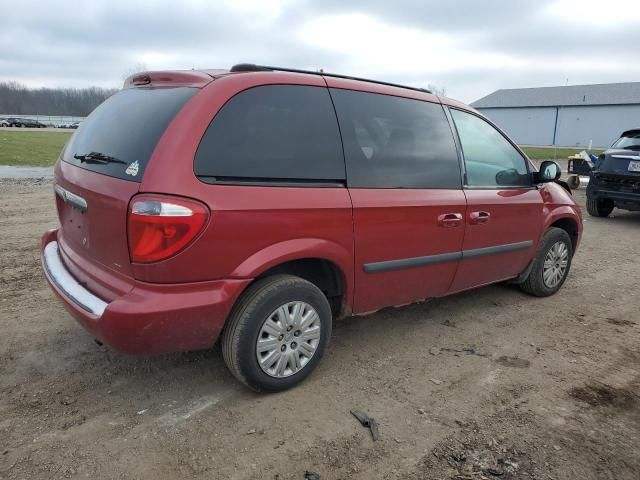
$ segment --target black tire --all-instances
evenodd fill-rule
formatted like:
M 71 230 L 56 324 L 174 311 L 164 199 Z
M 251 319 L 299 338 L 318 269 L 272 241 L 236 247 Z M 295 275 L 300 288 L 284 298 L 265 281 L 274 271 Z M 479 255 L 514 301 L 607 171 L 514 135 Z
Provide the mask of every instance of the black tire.
M 609 199 L 602 199 L 594 198 L 588 195 L 586 204 L 588 213 L 592 216 L 597 217 L 608 217 L 614 209 L 615 205 L 613 201 Z
M 524 282 L 520 284 L 520 289 L 529 294 L 539 297 L 545 297 L 555 294 L 563 285 L 569 273 L 573 255 L 573 248 L 571 240 L 568 234 L 565 230 L 555 227 L 551 227 L 545 234 L 542 240 L 541 245 L 534 259 L 532 268 Z M 544 282 L 544 263 L 550 249 L 558 242 L 563 242 L 567 248 L 568 254 L 567 265 L 563 276 L 557 285 L 550 287 Z
M 319 288 L 304 279 L 290 275 L 276 275 L 257 281 L 244 292 L 232 310 L 222 335 L 222 349 L 224 361 L 231 372 L 237 379 L 252 389 L 259 392 L 276 392 L 291 388 L 303 381 L 315 368 L 319 362 L 330 339 L 332 326 L 332 314 L 328 300 Z M 280 306 L 293 301 L 302 301 L 311 306 L 318 315 L 320 323 L 320 338 L 314 354 L 297 372 L 287 377 L 279 378 L 269 375 L 260 367 L 256 354 L 256 346 L 260 332 L 265 321 Z
M 580 186 L 581 180 L 580 182 L 580 177 L 577 175 L 572 175 L 568 177 L 567 182 L 568 186 L 572 189 L 578 189 Z

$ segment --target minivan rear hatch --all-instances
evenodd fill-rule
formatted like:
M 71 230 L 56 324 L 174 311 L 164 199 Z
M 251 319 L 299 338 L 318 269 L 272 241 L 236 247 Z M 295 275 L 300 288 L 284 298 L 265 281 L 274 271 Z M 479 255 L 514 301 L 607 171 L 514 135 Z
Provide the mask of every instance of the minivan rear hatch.
M 55 170 L 55 183 L 56 201 L 61 227 L 57 235 L 62 256 L 79 281 L 93 284 L 100 264 L 127 276 L 132 276 L 127 239 L 127 217 L 129 201 L 138 191 L 145 170 L 156 146 L 166 128 L 179 111 L 199 89 L 189 86 L 170 86 L 155 87 L 147 85 L 121 90 L 99 106 L 80 125 L 64 149 Z

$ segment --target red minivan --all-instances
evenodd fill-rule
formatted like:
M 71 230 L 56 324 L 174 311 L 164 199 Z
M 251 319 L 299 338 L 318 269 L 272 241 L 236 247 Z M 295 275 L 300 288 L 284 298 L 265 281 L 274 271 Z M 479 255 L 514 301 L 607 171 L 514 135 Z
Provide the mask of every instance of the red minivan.
M 486 118 L 468 106 L 421 89 L 337 75 L 241 64 L 228 71 L 183 71 L 147 72 L 130 77 L 122 90 L 101 104 L 79 127 L 65 147 L 55 167 L 55 197 L 61 227 L 43 234 L 42 263 L 46 278 L 71 314 L 98 340 L 129 354 L 151 354 L 211 348 L 221 335 L 224 360 L 237 379 L 258 391 L 278 391 L 297 385 L 316 367 L 329 341 L 333 319 L 450 294 L 509 279 L 534 296 L 555 294 L 565 281 L 583 230 L 580 210 L 569 192 L 556 181 L 561 173 L 557 163 L 545 162 L 537 172 L 522 151 Z

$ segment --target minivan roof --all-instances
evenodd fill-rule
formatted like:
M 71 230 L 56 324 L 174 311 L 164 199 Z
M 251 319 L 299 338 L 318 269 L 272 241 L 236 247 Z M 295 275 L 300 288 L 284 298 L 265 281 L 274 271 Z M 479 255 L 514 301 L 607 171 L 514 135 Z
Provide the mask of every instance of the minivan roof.
M 203 88 L 217 78 L 241 75 L 248 73 L 255 74 L 277 74 L 281 76 L 292 75 L 311 75 L 315 77 L 325 77 L 329 80 L 334 79 L 331 83 L 338 85 L 347 82 L 352 85 L 360 85 L 360 90 L 399 95 L 402 90 L 430 95 L 436 98 L 443 104 L 475 112 L 481 114 L 463 102 L 443 96 L 437 96 L 428 89 L 346 75 L 315 71 L 243 63 L 234 65 L 229 69 L 215 69 L 160 71 L 152 71 L 142 72 L 132 75 L 125 80 L 123 88 L 152 86 L 157 87 L 182 86 Z M 388 92 L 385 87 L 389 87 Z
M 371 83 L 420 91 L 427 93 L 434 93 L 427 89 L 382 81 L 352 76 L 321 71 L 314 71 L 281 67 L 267 66 L 244 63 L 231 66 L 230 73 L 243 72 L 270 71 L 298 73 L 345 79 Z
M 259 65 L 246 63 L 233 65 L 230 70 L 218 69 L 187 70 L 165 71 L 147 71 L 134 74 L 128 77 L 124 82 L 123 88 L 129 88 L 139 86 L 189 86 L 202 88 L 216 78 L 232 74 L 247 72 L 271 72 L 304 74 L 343 79 L 411 90 L 432 94 L 429 89 L 364 78 L 341 74 L 281 67 Z

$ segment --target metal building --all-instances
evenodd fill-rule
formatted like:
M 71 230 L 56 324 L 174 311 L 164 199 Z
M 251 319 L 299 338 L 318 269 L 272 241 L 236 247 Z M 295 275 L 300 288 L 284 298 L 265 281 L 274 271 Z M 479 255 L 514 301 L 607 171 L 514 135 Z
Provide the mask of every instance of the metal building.
M 504 129 L 518 144 L 531 145 L 587 146 L 591 141 L 594 147 L 608 147 L 625 129 L 640 128 L 640 82 L 584 85 L 499 90 L 470 104 Z

